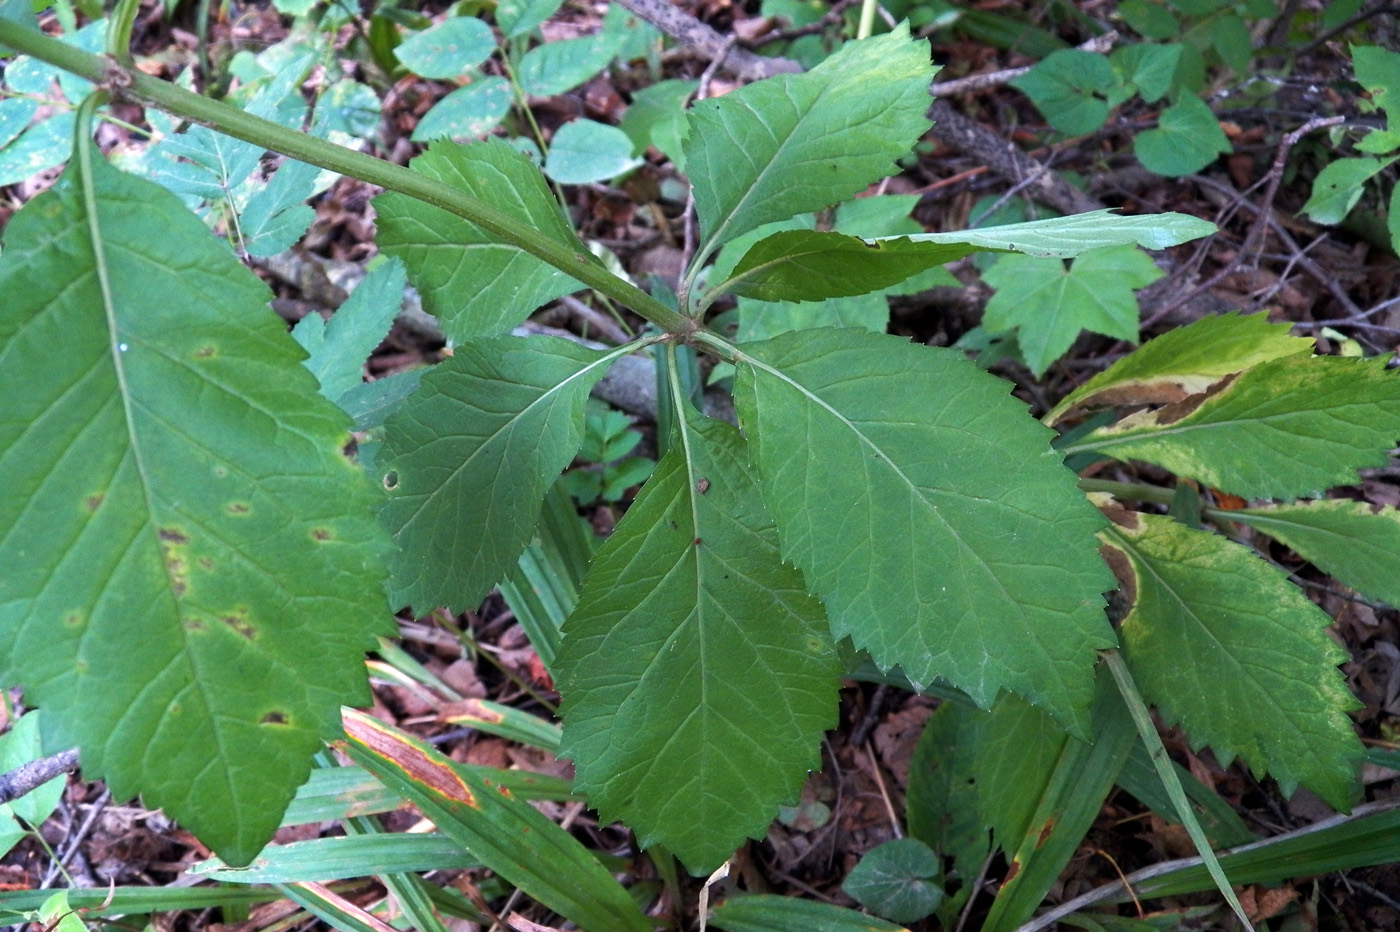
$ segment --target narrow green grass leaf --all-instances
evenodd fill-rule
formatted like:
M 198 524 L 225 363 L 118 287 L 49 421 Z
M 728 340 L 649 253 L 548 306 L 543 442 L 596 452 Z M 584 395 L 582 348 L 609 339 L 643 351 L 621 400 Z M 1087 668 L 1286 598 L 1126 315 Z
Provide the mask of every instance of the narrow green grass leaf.
M 1231 847 L 1252 842 L 1257 838 L 1230 805 L 1210 786 L 1200 781 L 1181 765 L 1173 763 L 1173 771 L 1192 805 L 1192 810 L 1210 843 L 1216 847 Z M 1165 791 L 1161 777 L 1144 743 L 1135 745 L 1118 777 L 1118 786 L 1170 822 L 1180 824 L 1177 808 Z
M 506 333 L 543 303 L 583 287 L 569 276 L 519 249 L 499 242 L 493 234 L 445 210 L 392 191 L 374 198 L 380 247 L 385 253 L 402 258 L 427 310 L 439 319 L 447 336 L 456 341 Z M 531 225 L 542 235 L 580 255 L 591 255 L 578 239 L 540 173 L 530 160 L 503 140 L 493 139 L 467 146 L 440 141 L 410 163 L 411 168 L 508 212 Z
M 1250 526 L 1281 542 L 1331 576 L 1369 596 L 1400 606 L 1400 510 L 1347 500 L 1317 500 L 1290 504 L 1280 504 L 1229 512 L 1231 519 Z
M 589 391 L 614 359 L 635 347 L 602 353 L 553 337 L 501 337 L 467 344 L 424 376 L 418 390 L 385 424 L 385 441 L 376 463 L 391 493 L 380 515 L 401 549 L 391 561 L 391 602 L 424 612 L 441 604 L 461 609 L 474 608 L 515 562 L 532 536 L 546 490 L 581 446 L 584 407 Z
M 507 578 L 500 583 L 500 591 L 527 635 L 546 669 L 552 672 L 561 637 L 559 632 L 576 603 L 580 587 L 589 567 L 596 539 L 591 529 L 580 517 L 567 490 L 557 481 L 546 496 L 534 537 Z
M 275 885 L 278 890 L 287 898 L 309 913 L 339 932 L 395 932 L 393 927 L 331 890 L 319 884 L 308 882 Z
M 772 523 L 763 506 L 737 429 L 702 416 L 685 403 L 680 434 L 611 537 L 598 552 L 574 613 L 565 624 L 563 645 L 556 663 L 566 725 L 561 753 L 576 760 L 576 783 L 604 819 L 623 818 L 637 833 L 642 846 L 662 844 L 699 875 L 715 869 L 747 837 L 761 837 L 780 804 L 796 801 L 809 770 L 818 767 L 821 732 L 834 726 L 840 670 L 819 603 L 807 594 L 799 573 L 782 563 Z
M 231 869 L 216 859 L 193 865 L 186 873 L 212 880 L 243 884 L 266 883 L 321 882 L 393 872 L 463 869 L 482 866 L 479 861 L 466 853 L 458 843 L 442 834 L 382 834 L 323 838 L 266 847 L 247 868 Z
M 1064 451 L 1094 450 L 1121 460 L 1140 459 L 1245 498 L 1288 498 L 1319 495 L 1330 487 L 1356 481 L 1358 469 L 1383 466 L 1400 433 L 1400 374 L 1386 371 L 1384 359 L 1309 357 L 1300 354 L 1266 361 L 1211 390 L 1157 410 L 1141 412 L 1092 433 Z
M 709 918 L 710 924 L 727 932 L 909 932 L 901 926 L 845 908 L 813 900 L 771 895 L 743 895 L 731 897 L 712 911 Z
M 1052 424 L 1076 407 L 1095 405 L 1107 406 L 1174 403 L 1204 391 L 1224 377 L 1269 360 L 1313 351 L 1313 339 L 1290 336 L 1291 323 L 1269 324 L 1266 312 L 1242 316 L 1234 312 L 1205 318 L 1163 334 L 1117 362 L 1065 397 L 1044 419 Z
M 702 240 L 696 262 L 702 262 L 719 245 L 761 225 L 825 207 L 847 199 L 889 174 L 930 125 L 925 113 L 930 103 L 927 89 L 934 73 L 926 42 L 912 40 L 906 23 L 885 35 L 847 44 L 808 73 L 775 77 L 693 105 L 685 147 L 686 163 L 694 189 Z
M 1115 643 L 1102 611 L 1102 593 L 1114 586 L 1092 539 L 1101 523 L 1048 443 L 1048 431 L 1029 418 L 1003 382 L 979 370 L 958 352 L 916 346 L 898 338 L 858 331 L 822 329 L 744 345 L 737 354 L 736 403 L 762 475 L 764 498 L 777 521 L 785 557 L 794 561 L 826 605 L 836 636 L 850 636 L 884 668 L 898 664 L 916 684 L 943 676 L 986 707 L 1003 688 L 1019 693 L 1082 734 L 1092 690 L 1094 651 Z
M 350 756 L 414 804 L 442 831 L 510 883 L 560 915 L 586 929 L 650 932 L 651 924 L 621 886 L 577 840 L 528 804 L 463 770 L 434 749 L 362 713 L 345 710 L 344 718 Z
M 521 743 L 557 754 L 560 746 L 561 734 L 560 726 L 530 713 L 483 699 L 468 699 L 444 708 L 443 720 L 452 724 L 465 725 Z
M 1209 744 L 1223 763 L 1240 756 L 1257 774 L 1271 773 L 1287 795 L 1301 783 L 1339 809 L 1349 808 L 1363 750 L 1346 713 L 1359 706 L 1336 667 L 1347 655 L 1325 633 L 1332 620 L 1286 580 L 1285 575 L 1239 544 L 1161 517 L 1120 512 L 1123 523 L 1102 532 L 1104 543 L 1119 555 L 1115 562 L 1132 598 L 1133 608 L 1121 625 L 1125 657 L 1145 697 L 1158 708 L 1167 724 L 1180 724 L 1196 749 Z
M 1129 342 L 1137 342 L 1139 331 L 1139 310 L 1135 292 L 1165 275 L 1136 245 L 1097 248 L 1080 254 L 1068 269 L 1061 260 L 1016 255 L 1003 257 L 983 274 L 983 280 L 997 290 L 986 307 L 983 325 L 993 331 L 1017 330 L 1017 342 L 1024 361 L 1038 378 L 1070 347 L 1084 329 Z
M 335 734 L 340 703 L 368 701 L 362 661 L 376 634 L 392 630 L 376 569 L 387 541 L 370 517 L 375 497 L 357 466 L 340 453 L 349 436 L 347 418 L 317 394 L 300 352 L 268 307 L 269 292 L 169 191 L 109 167 L 85 141 L 73 166 L 56 188 L 27 205 L 10 223 L 0 264 L 0 367 L 6 386 L 0 429 L 0 548 L 9 556 L 0 583 L 4 681 L 23 685 L 31 702 L 45 708 L 47 740 L 57 747 L 79 745 L 86 776 L 106 778 L 117 799 L 137 794 L 186 825 L 232 864 L 249 860 L 272 834 L 321 741 Z
M 1075 853 L 1097 817 L 1136 739 L 1133 722 L 1106 671 L 1099 669 L 1091 713 L 1090 741 L 1065 738 L 1043 789 L 1034 798 L 1035 807 L 1023 836 L 1002 842 L 1011 858 L 1011 867 L 982 928 L 984 932 L 1008 932 L 1030 919 Z M 983 798 L 983 810 L 994 809 L 996 802 Z M 1019 702 L 1013 698 L 1002 701 Z
M 112 888 L 72 889 L 66 891 L 71 909 L 84 909 L 86 918 L 93 919 L 103 916 L 129 916 L 180 910 L 228 907 L 242 908 L 283 898 L 279 892 L 267 889 L 219 885 L 220 886 L 184 887 L 120 886 Z M 39 909 L 53 894 L 52 889 L 0 891 L 0 921 L 9 924 L 23 924 L 27 919 L 21 914 Z

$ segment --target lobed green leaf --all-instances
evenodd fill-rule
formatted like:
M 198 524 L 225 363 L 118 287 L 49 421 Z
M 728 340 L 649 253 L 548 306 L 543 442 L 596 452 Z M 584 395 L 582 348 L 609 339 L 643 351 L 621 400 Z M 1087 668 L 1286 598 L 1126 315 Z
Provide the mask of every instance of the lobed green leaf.
M 576 761 L 576 783 L 604 819 L 623 818 L 638 834 L 641 845 L 663 844 L 699 875 L 715 869 L 747 837 L 761 837 L 780 804 L 796 801 L 809 770 L 819 767 L 819 736 L 836 724 L 836 696 L 841 672 L 819 602 L 807 594 L 800 574 L 780 560 L 776 533 L 764 508 L 738 431 L 726 423 L 705 419 L 686 404 L 680 434 L 611 537 L 597 553 L 576 608 L 564 626 L 564 642 L 554 667 L 563 696 L 564 740 L 561 753 Z
M 1286 580 L 1286 575 L 1241 545 L 1164 517 L 1122 513 L 1118 524 L 1104 531 L 1101 539 L 1119 556 L 1114 562 L 1134 605 L 1121 626 L 1125 656 L 1146 699 L 1156 705 L 1169 725 L 1180 724 L 1196 749 L 1209 744 L 1224 763 L 1239 755 L 1257 774 L 1271 773 L 1287 795 L 1301 782 L 1339 810 L 1349 808 L 1363 750 L 1345 713 L 1358 707 L 1337 667 L 1347 656 L 1325 633 L 1332 620 Z
M 1131 342 L 1138 341 L 1139 311 L 1135 291 L 1162 277 L 1164 273 L 1135 245 L 1122 245 L 1088 250 L 1075 259 L 1068 270 L 1062 261 L 1015 255 L 1003 257 L 983 274 L 983 280 L 997 290 L 986 307 L 983 325 L 994 332 L 1015 329 L 1023 360 L 1037 377 L 1068 350 L 1083 329 Z
M 49 744 L 80 747 L 85 775 L 106 778 L 117 799 L 142 793 L 148 806 L 165 808 L 231 863 L 248 862 L 272 833 L 322 741 L 337 734 L 339 705 L 368 701 L 362 662 L 376 635 L 392 631 L 377 569 L 388 541 L 371 517 L 375 498 L 360 469 L 340 452 L 349 439 L 347 418 L 321 396 L 280 320 L 268 310 L 269 292 L 169 191 L 119 172 L 86 147 L 58 185 L 23 208 L 10 223 L 0 264 L 0 368 L 10 389 L 0 420 L 0 542 L 8 561 L 0 580 L 1 679 L 25 686 L 27 701 L 44 708 Z
M 1082 727 L 1092 693 L 1094 650 L 1115 643 L 1101 610 L 1102 593 L 1113 586 L 1091 540 L 1100 522 L 1049 445 L 1047 431 L 1026 417 L 1022 403 L 1009 397 L 1006 384 L 979 370 L 957 352 L 917 347 L 897 338 L 860 331 L 822 329 L 744 345 L 737 355 L 736 404 L 763 478 L 763 495 L 779 526 L 784 555 L 802 569 L 813 591 L 824 600 L 837 637 L 850 636 L 884 668 L 899 665 L 915 684 L 943 676 L 986 707 L 1003 688 L 1021 694 L 1073 728 Z

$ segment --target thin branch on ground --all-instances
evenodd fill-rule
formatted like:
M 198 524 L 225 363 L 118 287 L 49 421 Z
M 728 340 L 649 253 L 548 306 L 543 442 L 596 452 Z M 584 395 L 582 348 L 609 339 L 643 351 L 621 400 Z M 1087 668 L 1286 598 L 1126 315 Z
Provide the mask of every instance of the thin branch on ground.
M 75 747 L 50 756 L 31 761 L 0 776 L 0 803 L 7 803 L 29 793 L 58 776 L 76 771 L 79 766 L 79 752 Z

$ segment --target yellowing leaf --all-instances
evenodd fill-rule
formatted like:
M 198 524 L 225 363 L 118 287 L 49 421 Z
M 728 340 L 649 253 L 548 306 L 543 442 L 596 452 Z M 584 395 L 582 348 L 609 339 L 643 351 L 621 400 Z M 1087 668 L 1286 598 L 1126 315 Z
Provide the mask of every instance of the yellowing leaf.
M 1349 808 L 1363 750 L 1345 712 L 1358 707 L 1337 667 L 1347 656 L 1325 633 L 1332 620 L 1290 583 L 1285 574 L 1240 545 L 1162 516 L 1130 515 L 1101 535 L 1106 545 L 1121 555 L 1119 562 L 1134 604 L 1121 626 L 1125 656 L 1146 699 L 1157 706 L 1168 724 L 1180 724 L 1196 749 L 1209 744 L 1224 763 L 1239 755 L 1257 774 L 1273 774 L 1286 794 L 1301 783 L 1339 809 Z

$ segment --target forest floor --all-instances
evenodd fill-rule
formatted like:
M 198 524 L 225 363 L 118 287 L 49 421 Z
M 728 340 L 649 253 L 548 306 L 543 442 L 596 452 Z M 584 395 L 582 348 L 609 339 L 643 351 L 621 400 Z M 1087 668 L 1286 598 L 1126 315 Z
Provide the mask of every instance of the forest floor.
M 1354 113 L 1355 103 L 1336 87 L 1347 61 L 1334 38 L 1301 54 L 1271 100 L 1219 111 L 1234 151 L 1196 174 L 1168 179 L 1143 170 L 1128 153 L 1144 115 L 1116 116 L 1092 135 L 1068 139 L 1048 134 L 1038 112 L 1001 77 L 942 100 L 962 121 L 936 125 L 904 172 L 883 185 L 883 192 L 919 195 L 915 218 L 930 231 L 963 229 L 993 201 L 1005 198 L 1067 211 L 1107 205 L 1138 212 L 1177 211 L 1217 221 L 1220 235 L 1170 251 L 1175 272 L 1143 297 L 1144 340 L 1206 314 L 1225 310 L 1264 311 L 1334 353 L 1348 340 L 1370 356 L 1400 349 L 1400 260 L 1360 231 L 1315 225 L 1299 215 L 1318 163 L 1302 149 L 1281 160 L 1285 137 L 1317 116 Z M 839 886 L 864 852 L 899 834 L 912 748 L 938 700 L 852 680 L 842 692 L 840 724 L 823 743 L 823 769 L 812 776 L 797 807 L 735 856 L 731 880 L 742 887 L 852 905 Z M 25 841 L 0 863 L 0 889 L 26 889 L 64 884 L 58 859 L 75 884 L 180 884 L 181 871 L 210 854 L 169 820 L 75 777 L 38 841 Z M 506 603 L 495 595 L 477 613 L 402 620 L 404 650 L 457 694 L 543 712 L 558 695 Z M 1362 705 L 1353 716 L 1367 745 L 1395 749 L 1400 728 L 1400 612 L 1364 599 L 1279 547 L 1273 555 L 1336 622 L 1332 632 L 1351 657 L 1342 669 Z M 635 279 L 676 277 L 685 238 L 674 168 L 653 152 L 649 162 L 620 187 L 595 184 L 564 188 L 582 236 L 608 246 Z M 1251 891 L 1260 917 L 1286 929 L 1400 930 L 1400 864 L 1296 881 L 1273 891 Z M 1192 853 L 1186 836 L 1122 791 L 1110 795 L 1084 845 L 1051 893 L 1060 902 L 1151 863 Z M 541 752 L 443 721 L 446 695 L 375 676 L 376 713 L 435 743 L 455 760 L 568 775 L 569 767 Z M 1166 742 L 1175 759 L 1231 803 L 1252 828 L 1274 835 L 1328 815 L 1324 803 L 1304 790 L 1285 800 L 1271 782 L 1192 750 L 1178 732 L 1167 730 Z M 364 263 L 376 253 L 370 186 L 344 178 L 314 203 L 318 219 L 294 253 L 300 269 Z M 952 346 L 978 324 L 989 293 L 967 266 L 952 267 L 969 285 L 894 299 L 891 331 L 931 345 Z M 533 101 L 534 115 L 545 135 L 574 114 L 616 124 L 634 93 L 657 78 L 646 66 L 616 66 L 569 94 Z M 1040 380 L 1011 359 L 995 365 L 1037 413 L 1128 351 L 1129 345 L 1087 334 Z M 375 153 L 403 164 L 420 148 L 408 139 L 419 118 L 452 86 L 408 77 L 388 85 Z M 933 54 L 945 82 L 1031 64 L 1027 57 L 948 30 L 933 35 Z M 231 4 L 212 29 L 211 48 L 264 46 L 283 39 L 291 21 L 265 5 Z M 139 20 L 137 41 L 146 53 L 176 64 L 194 55 L 193 4 L 169 20 L 148 8 Z M 726 38 L 752 39 L 783 31 L 783 24 L 731 0 L 686 0 L 685 9 Z M 373 377 L 440 360 L 444 345 L 424 328 L 402 324 L 369 361 Z M 343 295 L 322 277 L 282 274 L 263 266 L 284 318 L 329 310 Z M 275 902 L 228 926 L 211 911 L 172 912 L 153 918 L 155 929 L 275 929 L 290 913 Z M 706 77 L 713 95 L 742 80 L 712 65 L 714 49 L 678 46 L 664 57 L 664 77 Z M 579 300 L 542 309 L 536 322 L 606 340 L 613 322 Z M 589 811 L 558 807 L 575 833 L 606 850 L 625 850 L 629 835 L 618 826 L 598 825 Z M 1400 466 L 1391 465 L 1342 493 L 1367 502 L 1400 507 Z M 53 179 L 51 174 L 0 191 L 0 222 Z M 1368 766 L 1363 778 L 1370 800 L 1400 794 L 1396 772 Z M 580 3 L 563 17 L 560 34 L 586 34 L 597 26 L 600 10 Z M 626 501 L 587 510 L 594 527 L 605 534 L 625 509 Z M 1217 901 L 1203 894 L 1146 904 L 1148 912 Z M 1153 481 L 1151 469 L 1114 466 L 1100 477 Z M 1372 41 L 1395 46 L 1400 30 L 1382 17 Z M 851 10 L 843 3 L 813 31 L 841 29 Z M 1033 18 L 1036 5 L 983 4 Z M 417 819 L 405 810 L 389 820 L 390 828 L 408 828 Z M 109 126 L 107 145 L 140 144 Z M 323 830 L 313 825 L 279 835 L 285 842 Z M 1021 158 L 995 154 L 998 141 L 1013 143 Z M 985 881 L 995 883 L 1007 866 L 990 863 Z M 642 414 L 635 425 L 645 434 L 652 429 Z

